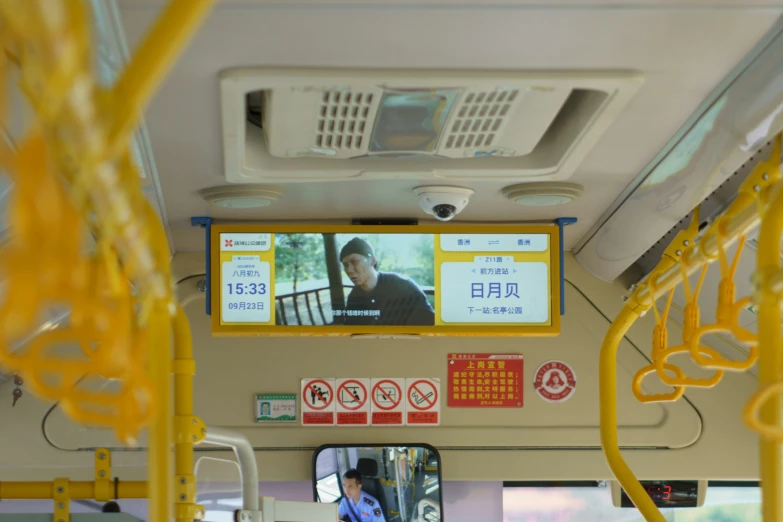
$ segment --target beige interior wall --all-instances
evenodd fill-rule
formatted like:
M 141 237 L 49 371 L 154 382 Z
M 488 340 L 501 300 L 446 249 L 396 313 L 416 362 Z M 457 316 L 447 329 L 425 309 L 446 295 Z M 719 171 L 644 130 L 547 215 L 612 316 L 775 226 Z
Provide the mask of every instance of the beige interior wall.
M 209 321 L 204 312 L 204 295 L 196 289 L 197 278 L 185 279 L 179 287 L 193 328 L 198 372 L 195 382 L 195 410 L 207 423 L 236 429 L 246 434 L 256 448 L 261 480 L 309 480 L 313 448 L 324 443 L 354 443 L 427 442 L 441 449 L 443 477 L 447 480 L 520 480 L 611 479 L 600 448 L 598 429 L 597 361 L 600 345 L 609 321 L 621 308 L 622 288 L 593 279 L 568 255 L 566 261 L 566 309 L 561 336 L 554 338 L 438 338 L 415 340 L 358 340 L 347 338 L 212 338 L 209 333 Z M 521 353 L 525 356 L 523 409 L 480 410 L 443 408 L 442 426 L 435 428 L 306 428 L 299 426 L 255 426 L 252 416 L 252 394 L 263 392 L 297 393 L 301 377 L 446 377 L 446 355 L 451 352 Z M 683 401 L 667 405 L 641 405 L 630 394 L 630 376 L 645 363 L 653 321 L 650 313 L 634 327 L 620 348 L 619 377 L 620 444 L 638 448 L 624 451 L 631 465 L 644 478 L 696 478 L 751 479 L 757 476 L 756 438 L 740 423 L 740 410 L 757 383 L 750 375 L 728 374 L 714 390 L 690 390 Z M 71 452 L 53 449 L 41 436 L 41 419 L 47 406 L 26 396 L 17 408 L 11 410 L 9 401 L 0 401 L 0 479 L 46 479 L 55 476 L 90 476 L 92 461 L 88 448 L 116 444 L 107 432 L 74 426 L 56 409 L 45 425 L 52 443 Z M 578 385 L 573 398 L 562 404 L 548 404 L 536 396 L 531 383 L 535 369 L 550 358 L 564 360 L 575 368 Z M 114 461 L 121 478 L 142 478 L 145 452 L 116 452 Z M 203 254 L 179 254 L 175 267 L 179 279 L 203 273 Z M 210 480 L 232 480 L 233 472 L 222 478 L 217 471 Z M 670 335 L 679 337 L 679 330 L 672 325 Z M 226 451 L 208 454 L 230 458 Z

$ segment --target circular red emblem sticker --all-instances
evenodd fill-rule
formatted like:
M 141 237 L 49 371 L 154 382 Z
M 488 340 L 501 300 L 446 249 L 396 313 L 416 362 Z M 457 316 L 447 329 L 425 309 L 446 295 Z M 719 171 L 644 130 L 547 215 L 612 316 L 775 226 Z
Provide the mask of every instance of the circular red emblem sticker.
M 572 368 L 567 364 L 561 361 L 548 361 L 543 364 L 537 369 L 534 379 L 534 386 L 537 393 L 541 398 L 549 402 L 562 402 L 570 398 L 575 390 L 576 384 L 575 374 Z

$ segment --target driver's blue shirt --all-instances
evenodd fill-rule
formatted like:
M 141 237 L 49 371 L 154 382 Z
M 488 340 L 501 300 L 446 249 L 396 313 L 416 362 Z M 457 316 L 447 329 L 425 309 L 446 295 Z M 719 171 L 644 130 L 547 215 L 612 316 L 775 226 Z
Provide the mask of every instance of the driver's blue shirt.
M 374 497 L 362 491 L 358 504 L 354 504 L 353 500 L 347 497 L 343 497 L 340 502 L 338 508 L 338 515 L 342 518 L 348 516 L 351 522 L 386 522 L 385 518 L 378 501 Z

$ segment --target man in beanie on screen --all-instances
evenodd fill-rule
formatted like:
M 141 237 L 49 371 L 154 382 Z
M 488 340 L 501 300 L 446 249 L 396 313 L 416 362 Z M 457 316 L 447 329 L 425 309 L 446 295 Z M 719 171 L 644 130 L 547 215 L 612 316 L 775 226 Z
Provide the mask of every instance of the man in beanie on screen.
M 408 277 L 395 273 L 378 271 L 374 252 L 370 244 L 357 236 L 344 245 L 339 255 L 344 271 L 355 286 L 349 295 L 343 323 L 347 325 L 391 325 L 424 326 L 434 325 L 434 311 L 420 287 Z

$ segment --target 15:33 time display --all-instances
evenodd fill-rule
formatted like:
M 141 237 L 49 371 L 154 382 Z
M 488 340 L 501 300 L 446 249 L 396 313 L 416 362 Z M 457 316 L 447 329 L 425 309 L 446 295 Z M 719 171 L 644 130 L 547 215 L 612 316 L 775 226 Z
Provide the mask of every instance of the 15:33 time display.
M 229 283 L 227 286 L 229 295 L 265 295 L 267 292 L 267 287 L 266 283 Z

